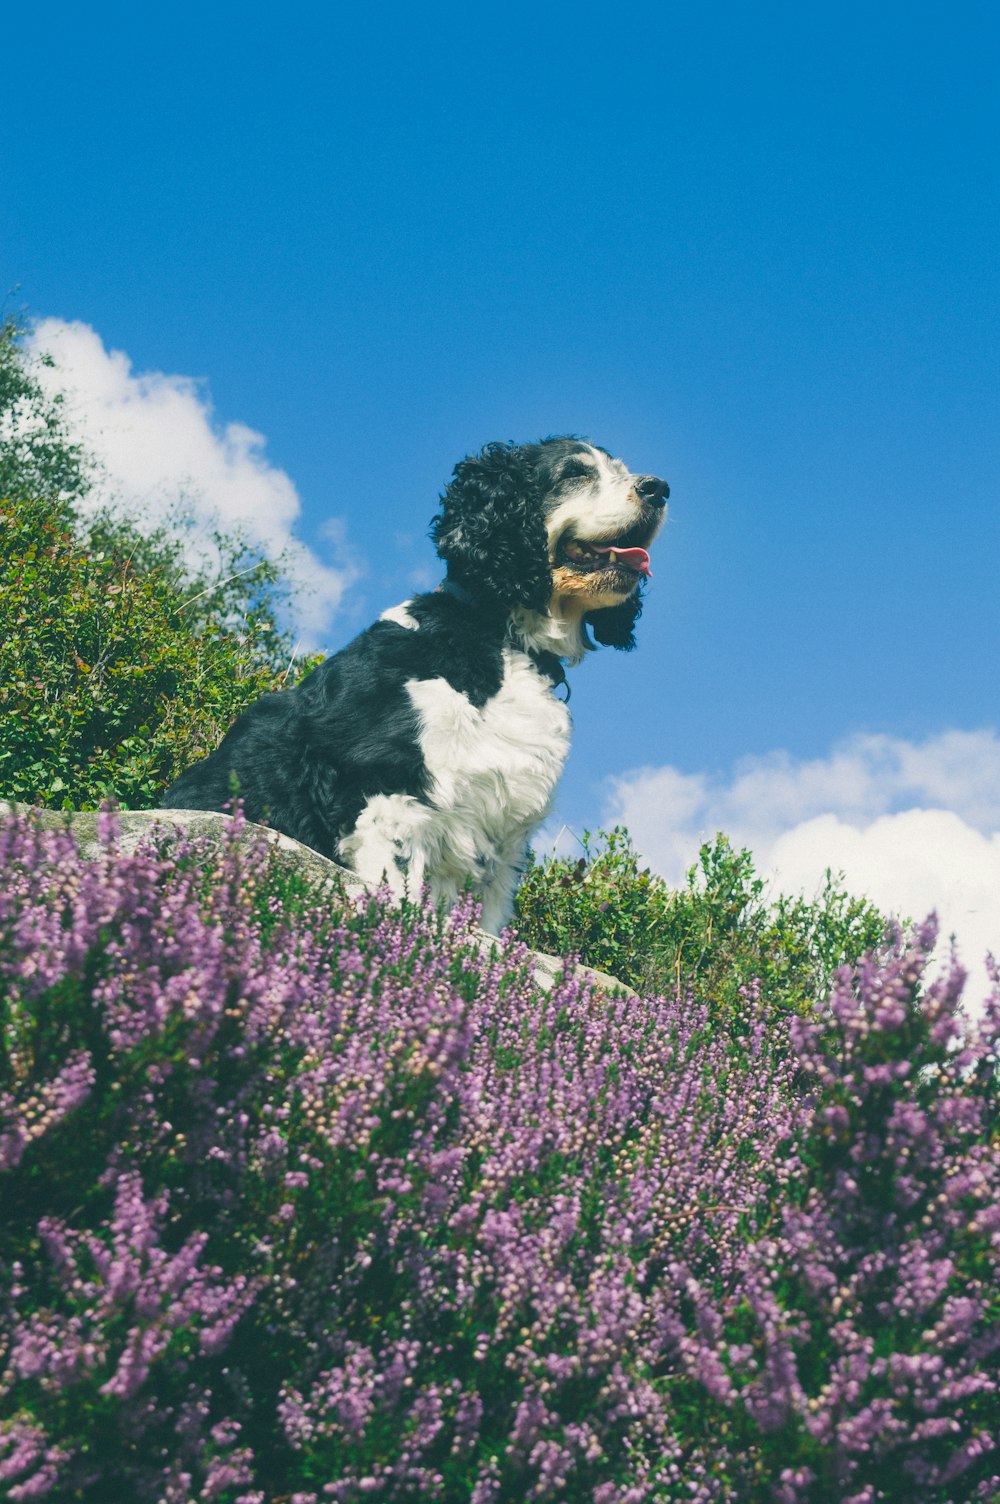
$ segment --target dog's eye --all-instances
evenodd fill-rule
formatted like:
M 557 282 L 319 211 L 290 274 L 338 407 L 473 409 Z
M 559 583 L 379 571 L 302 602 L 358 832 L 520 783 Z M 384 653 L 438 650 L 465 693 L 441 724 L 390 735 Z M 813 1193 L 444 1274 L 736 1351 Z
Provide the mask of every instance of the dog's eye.
M 563 471 L 560 478 L 562 482 L 573 479 L 588 479 L 593 477 L 594 473 L 592 468 L 581 463 L 570 463 Z

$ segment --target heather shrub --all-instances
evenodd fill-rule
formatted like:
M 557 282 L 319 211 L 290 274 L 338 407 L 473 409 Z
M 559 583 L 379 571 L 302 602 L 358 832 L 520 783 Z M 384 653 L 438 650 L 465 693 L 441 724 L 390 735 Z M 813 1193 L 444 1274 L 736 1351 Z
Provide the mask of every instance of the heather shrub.
M 532 861 L 517 896 L 515 922 L 519 934 L 531 947 L 558 954 L 572 954 L 648 993 L 690 988 L 722 1017 L 738 1007 L 744 989 L 757 983 L 773 1009 L 805 1010 L 828 992 L 837 967 L 852 964 L 884 938 L 887 920 L 866 900 L 851 897 L 830 873 L 815 901 L 781 895 L 770 904 L 749 850 L 736 851 L 723 834 L 704 846 L 683 887 L 676 889 L 641 864 L 627 831 L 617 826 L 608 833 L 584 834 L 584 854 L 576 861 L 558 856 Z
M 557 1501 L 779 1500 L 988 1499 L 996 1494 L 998 1225 L 996 1047 L 1000 994 L 974 1029 L 960 1018 L 958 972 L 920 992 L 929 930 L 838 976 L 828 1009 L 790 1022 L 747 988 L 730 1033 L 711 1027 L 709 1006 L 690 995 L 608 999 L 567 978 L 548 996 L 533 986 L 524 949 L 512 943 L 489 959 L 477 951 L 470 903 L 448 916 L 313 891 L 232 840 L 219 856 L 187 840 L 117 854 L 109 818 L 103 859 L 82 863 L 70 836 L 9 818 L 0 828 L 0 972 L 4 1049 L 0 1064 L 0 1478 L 9 1498 L 107 1499 Z
M 802 1169 L 794 1194 L 775 1206 L 771 1226 L 747 1240 L 740 1287 L 702 1315 L 704 1338 L 689 1360 L 731 1415 L 729 1433 L 756 1449 L 761 1498 L 794 1501 L 957 1500 L 1000 1498 L 1000 1102 L 998 1071 L 1000 977 L 975 1024 L 959 1010 L 965 975 L 956 960 L 921 993 L 922 976 L 937 933 L 933 918 L 906 940 L 898 933 L 888 952 L 838 976 L 829 1007 L 817 1018 L 790 1020 L 790 1043 L 808 1086 L 798 1147 Z
M 709 1468 L 701 1436 L 676 1436 L 669 1382 L 687 1279 L 729 1286 L 739 1262 L 739 1229 L 770 1183 L 788 1179 L 791 1120 L 786 1077 L 750 1004 L 742 1061 L 706 1036 L 704 1012 L 667 999 L 601 1001 L 569 979 L 548 996 L 533 988 L 522 949 L 485 961 L 471 942 L 471 905 L 448 917 L 294 893 L 279 914 L 263 858 L 230 846 L 213 872 L 208 851 L 188 845 L 81 863 L 68 833 L 44 834 L 18 819 L 3 827 L 0 963 L 5 1007 L 0 1258 L 5 1275 L 2 1476 L 12 1497 L 258 1498 L 641 1499 Z

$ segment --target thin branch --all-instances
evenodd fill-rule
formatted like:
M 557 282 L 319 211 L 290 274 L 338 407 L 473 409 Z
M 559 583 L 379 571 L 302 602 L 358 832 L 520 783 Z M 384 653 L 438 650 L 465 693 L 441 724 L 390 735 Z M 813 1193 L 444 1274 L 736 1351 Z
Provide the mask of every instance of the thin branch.
M 203 597 L 223 588 L 228 584 L 255 570 L 259 566 L 259 561 L 254 564 L 228 578 L 215 583 L 192 597 L 178 608 L 183 610 Z
M 295 644 L 288 664 L 281 678 L 281 684 L 284 685 L 295 661 L 296 656 L 302 639 L 298 639 Z

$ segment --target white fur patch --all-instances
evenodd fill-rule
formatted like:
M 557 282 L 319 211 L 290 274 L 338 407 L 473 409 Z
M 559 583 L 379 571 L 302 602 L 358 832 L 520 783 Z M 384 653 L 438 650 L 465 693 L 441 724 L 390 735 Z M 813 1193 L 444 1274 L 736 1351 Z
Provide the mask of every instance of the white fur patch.
M 365 805 L 352 832 L 340 841 L 340 856 L 367 882 L 377 886 L 384 878 L 396 896 L 418 898 L 426 875 L 428 861 L 433 859 L 434 847 L 431 828 L 434 822 L 434 811 L 411 795 L 374 795 Z
M 555 600 L 549 612 L 538 612 L 524 606 L 516 606 L 511 613 L 511 628 L 515 636 L 527 649 L 537 652 L 549 652 L 573 665 L 579 663 L 586 651 L 582 626 L 582 612 L 562 614 L 560 601 Z
M 419 624 L 408 612 L 407 608 L 412 602 L 408 600 L 382 612 L 379 619 L 385 621 L 390 621 L 409 630 L 419 630 Z
M 504 674 L 499 692 L 480 709 L 442 678 L 408 681 L 407 690 L 418 716 L 420 747 L 431 779 L 427 805 L 406 795 L 379 796 L 369 801 L 352 834 L 341 843 L 341 854 L 363 878 L 376 883 L 384 875 L 396 893 L 416 896 L 424 879 L 429 879 L 432 900 L 454 901 L 470 876 L 474 890 L 483 902 L 482 926 L 494 934 L 508 921 L 530 834 L 548 813 L 570 744 L 570 716 L 565 704 L 553 696 L 550 682 L 526 654 L 511 646 L 503 650 Z
M 509 646 L 503 650 L 504 673 L 500 691 L 479 710 L 442 678 L 411 681 L 406 687 L 419 717 L 419 743 L 431 780 L 429 798 L 439 817 L 433 834 L 440 843 L 433 866 L 444 898 L 457 893 L 469 874 L 483 903 L 483 926 L 494 932 L 508 921 L 530 834 L 547 814 L 569 749 L 571 722 L 565 704 L 553 697 L 551 682 L 522 651 Z

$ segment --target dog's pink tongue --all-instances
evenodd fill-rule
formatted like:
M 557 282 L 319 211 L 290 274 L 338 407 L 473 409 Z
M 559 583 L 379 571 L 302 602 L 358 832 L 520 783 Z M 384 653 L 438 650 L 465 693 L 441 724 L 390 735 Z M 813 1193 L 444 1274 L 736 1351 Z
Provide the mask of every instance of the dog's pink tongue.
M 641 547 L 623 548 L 615 548 L 611 546 L 605 547 L 594 547 L 594 551 L 601 554 L 607 554 L 614 553 L 616 561 L 620 562 L 630 569 L 651 578 L 650 557 L 647 551 Z

